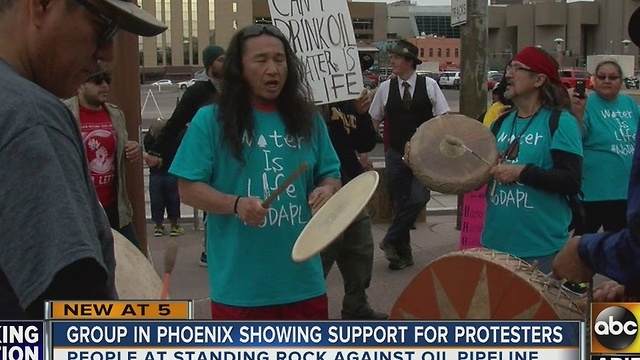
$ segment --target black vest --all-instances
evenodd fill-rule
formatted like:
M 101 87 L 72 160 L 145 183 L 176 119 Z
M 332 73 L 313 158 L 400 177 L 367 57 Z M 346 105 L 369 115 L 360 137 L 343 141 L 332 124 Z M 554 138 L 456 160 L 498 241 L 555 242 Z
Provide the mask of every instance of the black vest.
M 398 78 L 393 78 L 390 82 L 389 93 L 387 103 L 385 107 L 386 113 L 385 128 L 388 127 L 389 143 L 390 147 L 399 152 L 404 154 L 404 145 L 412 137 L 416 130 L 421 124 L 434 117 L 433 112 L 433 108 L 426 89 L 426 81 L 424 76 L 418 75 L 409 110 L 404 109 L 402 102 L 402 96 L 399 90 Z

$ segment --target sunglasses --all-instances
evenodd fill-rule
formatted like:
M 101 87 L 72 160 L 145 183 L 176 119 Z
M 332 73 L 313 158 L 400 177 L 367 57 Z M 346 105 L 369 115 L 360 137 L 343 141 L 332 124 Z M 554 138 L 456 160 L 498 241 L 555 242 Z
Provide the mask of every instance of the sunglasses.
M 95 16 L 99 18 L 104 24 L 104 29 L 99 37 L 99 43 L 102 44 L 112 42 L 116 34 L 119 30 L 119 27 L 115 20 L 112 19 L 103 14 L 100 10 L 86 0 L 76 0 L 79 4 L 83 6 L 91 13 Z
M 608 79 L 608 80 L 615 81 L 620 79 L 622 77 L 618 75 L 596 75 L 596 78 L 599 80 L 604 81 Z
M 255 24 L 246 28 L 241 38 L 245 39 L 258 36 L 265 34 L 273 36 L 280 39 L 284 41 L 288 41 L 280 29 L 272 25 L 264 24 Z
M 91 77 L 86 81 L 97 85 L 101 85 L 104 81 L 108 85 L 110 85 L 112 80 L 112 79 L 111 75 L 107 73 L 102 73 L 104 74 L 99 74 Z

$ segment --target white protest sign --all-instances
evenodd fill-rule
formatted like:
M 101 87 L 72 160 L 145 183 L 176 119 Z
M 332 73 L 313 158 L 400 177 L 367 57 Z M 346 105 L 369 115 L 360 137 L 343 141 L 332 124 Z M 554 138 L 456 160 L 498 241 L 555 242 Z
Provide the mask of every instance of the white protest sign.
M 324 104 L 357 98 L 363 88 L 363 81 L 353 27 L 346 0 L 269 0 L 269 6 L 274 25 L 280 29 L 289 40 L 292 47 L 305 65 L 306 77 L 311 87 L 315 103 Z

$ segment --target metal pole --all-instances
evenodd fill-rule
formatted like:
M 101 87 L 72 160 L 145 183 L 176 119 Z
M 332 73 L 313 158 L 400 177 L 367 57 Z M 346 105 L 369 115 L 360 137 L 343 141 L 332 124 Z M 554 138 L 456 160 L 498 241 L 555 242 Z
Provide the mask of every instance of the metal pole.
M 474 119 L 487 109 L 487 93 L 486 89 L 487 73 L 488 21 L 487 13 L 488 11 L 488 5 L 486 0 L 467 0 L 467 23 L 461 26 L 461 64 L 460 113 Z M 459 195 L 457 215 L 456 228 L 460 230 L 462 217 L 462 196 Z
M 138 54 L 138 36 L 122 31 L 116 37 L 114 43 L 114 60 L 112 65 L 114 70 L 114 77 L 109 96 L 109 101 L 117 105 L 125 114 L 129 139 L 140 142 L 141 112 L 140 106 L 139 57 L 133 55 Z M 132 163 L 127 162 L 126 167 L 127 190 L 133 209 L 133 222 L 142 252 L 147 255 L 146 217 L 145 210 L 145 201 L 144 180 L 142 160 Z

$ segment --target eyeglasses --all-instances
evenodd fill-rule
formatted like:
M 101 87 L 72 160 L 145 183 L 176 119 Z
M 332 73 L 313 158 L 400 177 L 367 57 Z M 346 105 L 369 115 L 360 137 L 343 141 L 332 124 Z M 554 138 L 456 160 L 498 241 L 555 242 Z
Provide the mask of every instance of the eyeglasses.
M 278 38 L 284 41 L 288 41 L 280 29 L 272 25 L 264 24 L 255 24 L 246 28 L 241 38 L 246 39 L 252 37 L 259 36 L 265 34 L 273 36 Z
M 105 24 L 102 33 L 99 38 L 99 43 L 102 44 L 112 42 L 114 37 L 119 30 L 119 27 L 115 20 L 110 18 L 105 15 L 97 8 L 86 0 L 76 0 L 79 4 L 83 6 L 91 13 L 98 18 Z
M 101 85 L 104 81 L 108 85 L 110 85 L 112 80 L 111 74 L 107 73 L 103 73 L 90 77 L 86 82 L 90 82 L 96 85 Z
M 538 73 L 538 72 L 531 69 L 518 64 L 509 64 L 506 68 L 506 72 L 511 72 L 524 71 L 534 73 Z
M 596 75 L 596 78 L 599 80 L 604 81 L 608 79 L 608 80 L 615 81 L 620 79 L 622 77 L 618 75 Z

